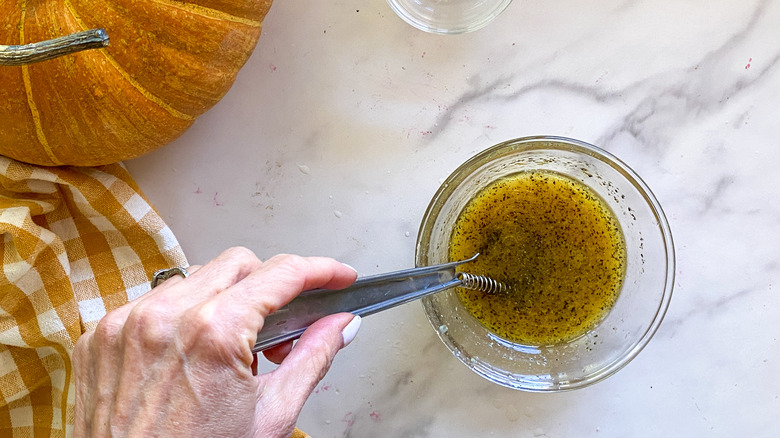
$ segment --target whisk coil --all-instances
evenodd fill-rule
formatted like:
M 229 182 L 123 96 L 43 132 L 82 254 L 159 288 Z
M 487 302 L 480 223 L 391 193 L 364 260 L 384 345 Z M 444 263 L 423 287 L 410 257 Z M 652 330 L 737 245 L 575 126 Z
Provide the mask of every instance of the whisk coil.
M 481 275 L 477 275 L 461 272 L 456 275 L 462 284 L 461 286 L 465 288 L 491 294 L 496 293 L 504 293 L 508 288 L 501 282 L 486 276 Z

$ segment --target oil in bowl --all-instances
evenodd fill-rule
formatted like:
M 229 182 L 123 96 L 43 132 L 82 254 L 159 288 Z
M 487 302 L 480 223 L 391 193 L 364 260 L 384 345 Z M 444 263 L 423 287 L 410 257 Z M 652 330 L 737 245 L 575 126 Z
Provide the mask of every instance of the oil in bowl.
M 468 258 L 479 251 L 476 261 L 462 267 L 462 271 L 494 278 L 506 286 L 504 291 L 485 294 L 456 288 L 422 298 L 423 310 L 439 338 L 458 360 L 483 378 L 506 387 L 529 391 L 556 392 L 584 387 L 607 378 L 630 362 L 648 343 L 662 321 L 671 299 L 675 264 L 672 237 L 663 210 L 648 187 L 631 168 L 606 151 L 577 140 L 560 137 L 526 137 L 497 144 L 468 159 L 445 180 L 434 195 L 422 220 L 416 248 L 416 266 L 424 266 Z
M 625 273 L 625 244 L 619 224 L 613 213 L 600 197 L 583 184 L 555 172 L 535 171 L 512 174 L 495 181 L 478 193 L 466 206 L 457 219 L 450 243 L 450 260 L 460 260 L 479 252 L 478 260 L 459 268 L 472 274 L 485 275 L 506 285 L 503 293 L 487 293 L 465 288 L 457 289 L 460 299 L 467 310 L 489 330 L 508 341 L 526 345 L 550 345 L 570 340 L 584 334 L 602 320 L 615 302 L 620 291 Z

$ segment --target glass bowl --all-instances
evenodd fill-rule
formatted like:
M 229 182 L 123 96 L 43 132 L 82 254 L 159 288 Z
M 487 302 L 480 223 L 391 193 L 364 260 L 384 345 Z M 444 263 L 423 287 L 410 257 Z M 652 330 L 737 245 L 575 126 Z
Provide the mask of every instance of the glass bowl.
M 513 0 L 387 0 L 388 4 L 398 16 L 414 27 L 427 32 L 442 34 L 457 34 L 469 32 L 482 28 L 504 11 Z
M 423 218 L 416 245 L 416 266 L 423 266 L 447 262 L 451 234 L 460 212 L 477 193 L 496 179 L 522 171 L 543 170 L 558 173 L 581 182 L 599 195 L 616 216 L 624 234 L 627 260 L 626 271 L 621 291 L 613 307 L 600 323 L 582 336 L 554 345 L 523 345 L 504 339 L 489 331 L 465 309 L 454 288 L 423 299 L 424 312 L 443 342 L 459 360 L 482 377 L 505 387 L 529 391 L 550 392 L 581 388 L 599 381 L 615 373 L 635 357 L 649 341 L 660 325 L 671 299 L 675 268 L 672 235 L 661 207 L 645 183 L 625 164 L 605 151 L 580 141 L 558 137 L 526 137 L 498 144 L 471 158 L 451 174 L 435 194 Z

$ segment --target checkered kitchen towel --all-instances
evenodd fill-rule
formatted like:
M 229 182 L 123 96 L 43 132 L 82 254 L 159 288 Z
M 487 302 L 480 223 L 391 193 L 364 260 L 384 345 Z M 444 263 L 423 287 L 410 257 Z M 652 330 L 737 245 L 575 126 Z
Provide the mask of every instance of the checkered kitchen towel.
M 85 331 L 93 328 L 106 313 L 147 292 L 150 288 L 150 280 L 155 270 L 177 266 L 186 266 L 187 262 L 174 236 L 122 166 L 117 164 L 93 168 L 62 167 L 50 168 L 28 165 L 0 156 L 0 226 L 3 267 L 0 273 L 0 437 L 62 437 L 71 435 L 74 416 L 74 386 L 71 369 L 71 354 L 77 338 Z

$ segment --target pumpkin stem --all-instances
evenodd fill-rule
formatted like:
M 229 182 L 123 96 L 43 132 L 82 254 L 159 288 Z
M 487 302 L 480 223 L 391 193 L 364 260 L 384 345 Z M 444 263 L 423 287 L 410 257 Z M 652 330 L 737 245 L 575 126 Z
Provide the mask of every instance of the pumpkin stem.
M 45 41 L 23 45 L 0 45 L 0 66 L 19 66 L 48 60 L 87 49 L 101 48 L 109 45 L 109 37 L 104 29 L 92 29 Z

